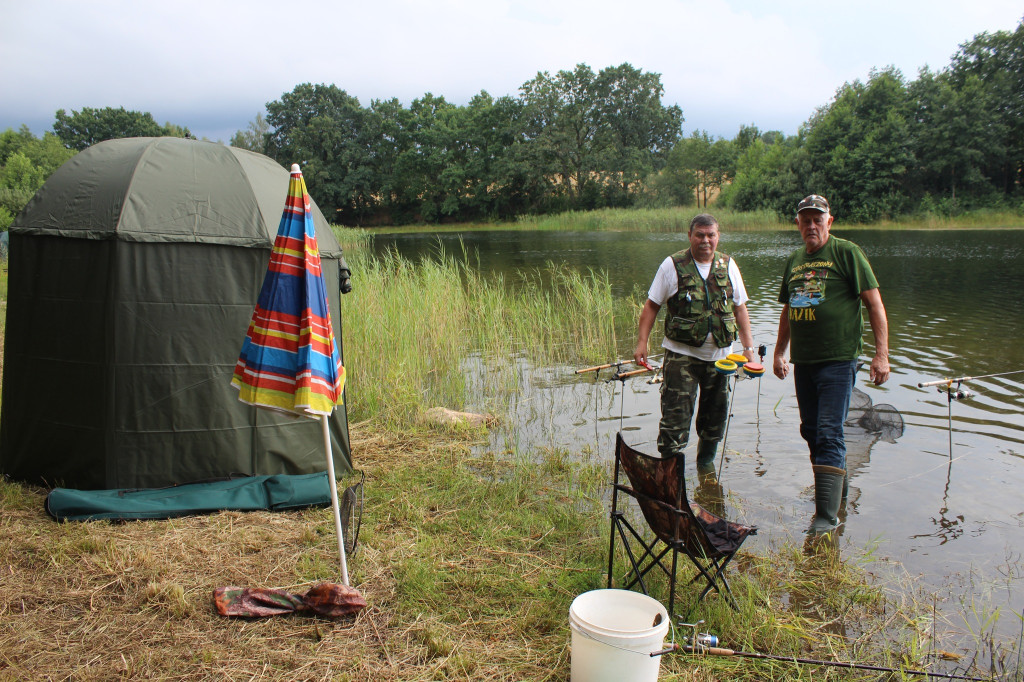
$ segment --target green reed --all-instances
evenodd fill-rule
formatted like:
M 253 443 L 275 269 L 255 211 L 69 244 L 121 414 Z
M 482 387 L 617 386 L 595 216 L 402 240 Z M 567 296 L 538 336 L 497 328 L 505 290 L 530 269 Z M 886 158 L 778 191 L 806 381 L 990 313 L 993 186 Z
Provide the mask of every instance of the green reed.
M 1002 228 L 1024 228 L 1024 217 L 1021 213 L 1010 210 L 999 210 L 977 209 L 953 216 L 929 213 L 923 215 L 907 216 L 865 224 L 849 224 L 859 228 L 912 230 L 913 229 L 930 230 L 979 228 L 983 229 Z
M 353 273 L 353 291 L 341 298 L 350 418 L 357 420 L 378 417 L 391 424 L 410 423 L 422 409 L 437 406 L 463 410 L 471 398 L 483 402 L 478 408 L 496 409 L 519 388 L 518 361 L 550 365 L 590 362 L 615 356 L 620 338 L 635 322 L 636 302 L 613 298 L 608 274 L 600 271 L 581 273 L 552 262 L 545 270 L 521 271 L 511 276 L 483 273 L 470 255 L 439 252 L 415 262 L 390 251 L 379 258 L 358 247 L 345 254 Z M 467 380 L 472 372 L 486 371 L 485 396 L 470 396 Z
M 680 207 L 649 209 L 601 209 L 592 211 L 570 212 L 546 216 L 528 216 L 520 218 L 517 224 L 522 229 L 553 231 L 590 231 L 687 232 L 691 218 L 700 213 L 710 213 L 716 217 L 723 231 L 748 231 L 786 228 L 788 224 L 780 220 L 777 215 L 769 211 L 740 212 L 722 207 L 713 206 L 708 208 Z

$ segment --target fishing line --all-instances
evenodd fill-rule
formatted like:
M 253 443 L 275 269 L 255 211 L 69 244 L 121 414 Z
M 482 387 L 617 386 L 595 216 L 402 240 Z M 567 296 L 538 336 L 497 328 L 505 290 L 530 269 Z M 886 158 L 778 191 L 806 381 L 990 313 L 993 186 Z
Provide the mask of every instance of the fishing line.
M 756 363 L 747 360 L 743 354 L 729 354 L 726 359 L 731 362 L 733 368 L 730 372 L 721 365 L 722 361 L 715 362 L 716 371 L 732 374 L 733 384 L 731 389 L 727 417 L 721 448 L 717 477 L 720 481 L 725 455 L 729 428 L 733 414 L 733 403 L 737 386 L 737 381 L 742 377 L 759 379 L 764 373 L 763 359 L 768 347 L 763 343 L 759 347 L 759 353 L 761 360 L 757 370 L 751 370 Z M 759 403 L 761 385 L 759 380 L 757 385 Z M 759 434 L 759 420 L 757 426 Z
M 875 487 L 886 487 L 895 484 L 915 479 L 930 473 L 944 466 L 949 466 L 949 464 L 965 457 L 967 455 L 961 455 L 944 464 L 937 465 L 933 468 L 921 471 L 913 475 L 911 475 L 885 483 L 879 484 Z

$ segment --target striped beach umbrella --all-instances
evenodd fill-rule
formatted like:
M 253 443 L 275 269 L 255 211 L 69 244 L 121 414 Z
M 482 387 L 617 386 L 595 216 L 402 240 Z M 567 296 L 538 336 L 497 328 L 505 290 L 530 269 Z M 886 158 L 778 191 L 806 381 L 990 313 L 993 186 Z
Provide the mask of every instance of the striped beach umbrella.
M 329 416 L 342 400 L 345 375 L 330 316 L 310 202 L 304 180 L 297 164 L 293 164 L 287 197 L 268 268 L 231 383 L 239 390 L 239 399 L 248 404 L 302 416 Z
M 285 206 L 273 247 L 270 262 L 231 382 L 239 392 L 239 399 L 245 403 L 301 417 L 320 419 L 322 428 L 344 585 L 349 583 L 328 423 L 328 418 L 342 401 L 345 375 L 331 320 L 309 197 L 299 165 L 293 163 Z

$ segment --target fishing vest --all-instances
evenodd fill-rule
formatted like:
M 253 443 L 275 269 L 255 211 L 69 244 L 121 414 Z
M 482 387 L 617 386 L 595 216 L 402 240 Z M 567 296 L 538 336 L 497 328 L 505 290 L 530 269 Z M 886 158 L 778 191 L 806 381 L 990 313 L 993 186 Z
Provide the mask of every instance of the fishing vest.
M 702 346 L 710 333 L 717 347 L 728 347 L 736 340 L 738 327 L 734 313 L 733 288 L 729 278 L 730 257 L 716 251 L 706 281 L 700 274 L 688 249 L 672 255 L 678 281 L 678 292 L 668 299 L 665 326 L 665 336 L 671 340 L 691 346 Z

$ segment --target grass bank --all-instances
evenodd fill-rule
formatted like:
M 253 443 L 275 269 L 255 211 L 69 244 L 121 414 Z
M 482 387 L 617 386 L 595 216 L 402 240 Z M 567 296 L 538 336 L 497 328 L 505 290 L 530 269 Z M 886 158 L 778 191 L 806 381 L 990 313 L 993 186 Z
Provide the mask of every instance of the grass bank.
M 349 562 L 353 582 L 370 604 L 355 620 L 333 621 L 303 616 L 283 616 L 256 621 L 224 619 L 213 612 L 212 591 L 220 586 L 282 587 L 299 593 L 316 581 L 339 579 L 330 511 L 321 509 L 275 513 L 226 513 L 168 521 L 54 524 L 43 512 L 44 491 L 0 480 L 0 679 L 108 680 L 114 678 L 316 680 L 566 680 L 570 664 L 568 608 L 576 594 L 605 585 L 608 522 L 603 495 L 608 479 L 608 466 L 578 453 L 546 452 L 530 461 L 507 461 L 472 454 L 473 432 L 378 431 L 364 423 L 353 426 L 353 449 L 366 477 L 367 499 L 359 549 Z M 735 613 L 714 595 L 701 604 L 683 600 L 682 612 L 738 649 L 888 665 L 934 665 L 927 655 L 928 618 L 912 605 L 893 603 L 870 581 L 868 567 L 830 552 L 807 553 L 794 546 L 760 555 L 743 554 L 730 579 L 742 609 Z M 865 679 L 853 673 L 812 666 L 676 654 L 664 656 L 661 680 L 776 680 Z

